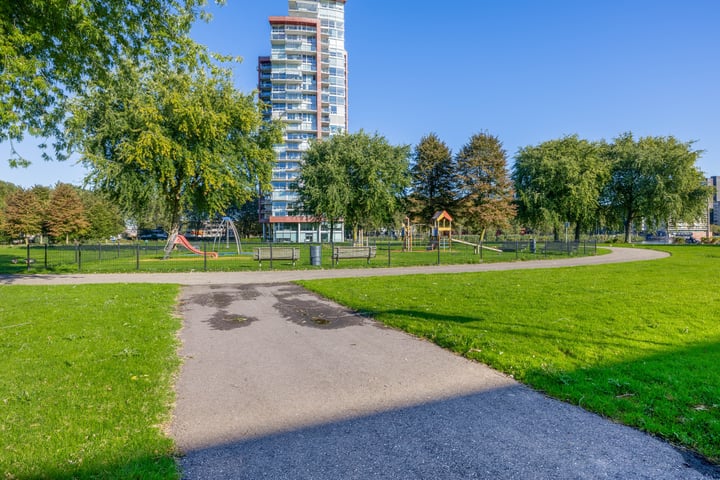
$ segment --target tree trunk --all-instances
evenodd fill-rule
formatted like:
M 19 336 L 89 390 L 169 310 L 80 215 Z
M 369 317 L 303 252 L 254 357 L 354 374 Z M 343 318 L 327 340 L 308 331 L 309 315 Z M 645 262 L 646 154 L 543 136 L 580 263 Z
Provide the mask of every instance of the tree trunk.
M 163 261 L 169 258 L 175 246 L 175 243 L 178 236 L 180 227 L 181 209 L 180 192 L 176 189 L 173 196 L 173 202 L 171 212 L 171 217 L 170 230 L 166 244 L 164 248 L 164 252 Z
M 170 256 L 174 248 L 177 238 L 179 234 L 179 224 L 174 224 L 171 229 L 166 244 L 164 248 L 164 253 L 163 260 L 167 260 Z
M 332 264 L 332 260 L 334 253 L 334 229 L 335 219 L 333 218 L 329 221 L 331 222 L 330 227 L 330 238 L 331 254 L 330 252 L 331 258 L 331 266 Z
M 631 238 L 631 230 L 632 220 L 628 218 L 624 223 L 624 241 L 629 244 L 632 243 Z
M 575 242 L 580 242 L 581 230 L 581 226 L 579 222 L 577 222 L 575 228 L 575 233 L 574 238 Z

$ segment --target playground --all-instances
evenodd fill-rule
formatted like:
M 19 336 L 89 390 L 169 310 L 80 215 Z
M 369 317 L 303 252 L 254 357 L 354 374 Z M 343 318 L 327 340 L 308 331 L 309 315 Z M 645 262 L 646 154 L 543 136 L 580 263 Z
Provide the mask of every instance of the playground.
M 454 232 L 452 215 L 445 211 L 437 212 L 428 225 L 413 224 L 406 218 L 399 238 L 386 230 L 375 235 L 365 236 L 362 244 L 350 242 L 312 243 L 265 242 L 257 238 L 241 239 L 234 222 L 228 216 L 218 222 L 205 224 L 200 228 L 188 231 L 167 242 L 174 242 L 171 257 L 163 260 L 167 241 L 161 240 L 126 241 L 120 240 L 105 243 L 66 245 L 31 244 L 24 246 L 0 246 L 0 273 L 77 273 L 233 271 L 249 271 L 303 269 L 360 268 L 397 267 L 510 262 L 602 254 L 596 239 L 589 238 L 581 242 L 556 242 L 520 236 L 498 238 L 493 241 L 485 241 L 478 235 L 459 235 Z

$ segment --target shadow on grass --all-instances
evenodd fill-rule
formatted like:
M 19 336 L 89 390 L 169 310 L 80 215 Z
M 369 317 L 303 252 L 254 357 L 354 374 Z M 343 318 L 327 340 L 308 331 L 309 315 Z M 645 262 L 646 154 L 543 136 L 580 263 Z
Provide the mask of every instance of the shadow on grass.
M 705 462 L 691 453 L 677 449 L 655 438 L 609 421 L 568 404 L 556 401 L 522 386 L 516 385 L 382 412 L 248 439 L 243 439 L 190 449 L 180 460 L 184 478 L 271 479 L 417 479 L 421 478 L 456 479 L 476 478 L 509 479 L 631 478 L 674 479 L 720 479 L 720 469 Z
M 389 310 L 375 313 L 378 318 L 469 357 L 488 364 L 497 369 L 516 376 L 529 385 L 561 399 L 694 450 L 720 464 L 720 341 L 697 342 L 684 346 L 673 343 L 616 335 L 601 338 L 580 332 L 531 323 L 492 321 L 466 316 L 445 315 L 413 310 Z M 524 355 L 513 354 L 512 336 L 524 342 Z M 527 344 L 535 340 L 538 345 L 535 350 Z M 501 333 L 506 340 L 497 340 Z M 395 321 L 397 317 L 410 320 Z M 497 347 L 492 352 L 488 345 Z
M 129 458 L 126 463 L 118 464 L 105 464 L 89 462 L 85 464 L 79 463 L 63 465 L 46 465 L 41 463 L 33 466 L 29 472 L 16 473 L 12 471 L 2 470 L 6 478 L 11 479 L 15 478 L 27 480 L 75 480 L 108 479 L 118 480 L 123 479 L 143 480 L 147 479 L 154 480 L 171 480 L 180 478 L 176 461 L 172 456 L 154 456 L 148 453 L 139 455 L 133 458 Z
M 27 273 L 27 265 L 25 262 L 26 256 L 25 252 L 18 249 L 16 254 L 0 253 L 0 275 L 5 274 L 9 275 L 16 274 Z
M 590 366 L 569 371 L 553 371 L 542 367 L 528 370 L 525 381 L 555 397 L 581 406 L 590 410 L 661 437 L 671 442 L 693 449 L 716 463 L 720 463 L 720 384 L 718 380 L 718 367 L 720 363 L 720 342 L 709 342 L 620 362 Z
M 547 340 L 560 341 L 569 340 L 577 344 L 578 338 L 571 332 L 563 332 L 559 329 L 548 326 L 543 326 L 533 322 L 491 320 L 486 318 L 456 315 L 446 315 L 427 311 L 400 309 L 391 309 L 375 312 L 370 312 L 369 316 L 381 316 L 385 315 L 405 317 L 437 324 L 444 323 L 461 324 L 463 329 L 481 331 L 490 334 L 494 332 L 507 332 L 510 328 L 515 334 L 530 336 Z M 635 337 L 614 335 L 609 341 L 599 341 L 596 337 L 591 340 L 592 344 L 606 347 L 629 346 L 635 346 L 639 344 L 645 344 L 653 347 L 668 348 L 674 348 L 674 343 L 643 339 L 639 339 Z

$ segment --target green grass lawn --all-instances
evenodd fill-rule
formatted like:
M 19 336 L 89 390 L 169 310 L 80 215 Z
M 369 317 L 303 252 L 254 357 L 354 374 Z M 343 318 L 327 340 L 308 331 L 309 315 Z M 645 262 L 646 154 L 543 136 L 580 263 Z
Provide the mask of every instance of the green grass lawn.
M 89 285 L 37 287 L 0 286 L 0 438 L 0 477 L 6 479 L 61 479 L 82 478 L 145 479 L 178 479 L 173 455 L 173 443 L 164 432 L 174 397 L 172 385 L 178 366 L 176 333 L 181 321 L 172 314 L 179 287 L 164 285 Z
M 465 356 L 487 364 L 550 395 L 659 436 L 696 451 L 717 464 L 720 460 L 720 311 L 718 291 L 720 247 L 682 246 L 661 248 L 672 253 L 669 259 L 638 263 L 532 271 L 490 272 L 469 274 L 320 280 L 299 283 L 310 289 L 397 328 L 428 339 Z

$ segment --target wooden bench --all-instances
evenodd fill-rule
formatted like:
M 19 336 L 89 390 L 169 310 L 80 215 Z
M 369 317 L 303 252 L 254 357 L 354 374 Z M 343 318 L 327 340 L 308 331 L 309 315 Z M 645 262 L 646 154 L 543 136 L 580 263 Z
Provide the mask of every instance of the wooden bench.
M 254 260 L 259 262 L 259 266 L 261 266 L 263 260 L 270 260 L 271 262 L 275 260 L 291 260 L 294 267 L 300 256 L 300 249 L 291 247 L 256 247 L 254 250 Z
M 332 258 L 337 265 L 339 259 L 365 258 L 369 264 L 371 258 L 376 258 L 376 246 L 370 246 L 368 247 L 335 247 L 333 251 Z

